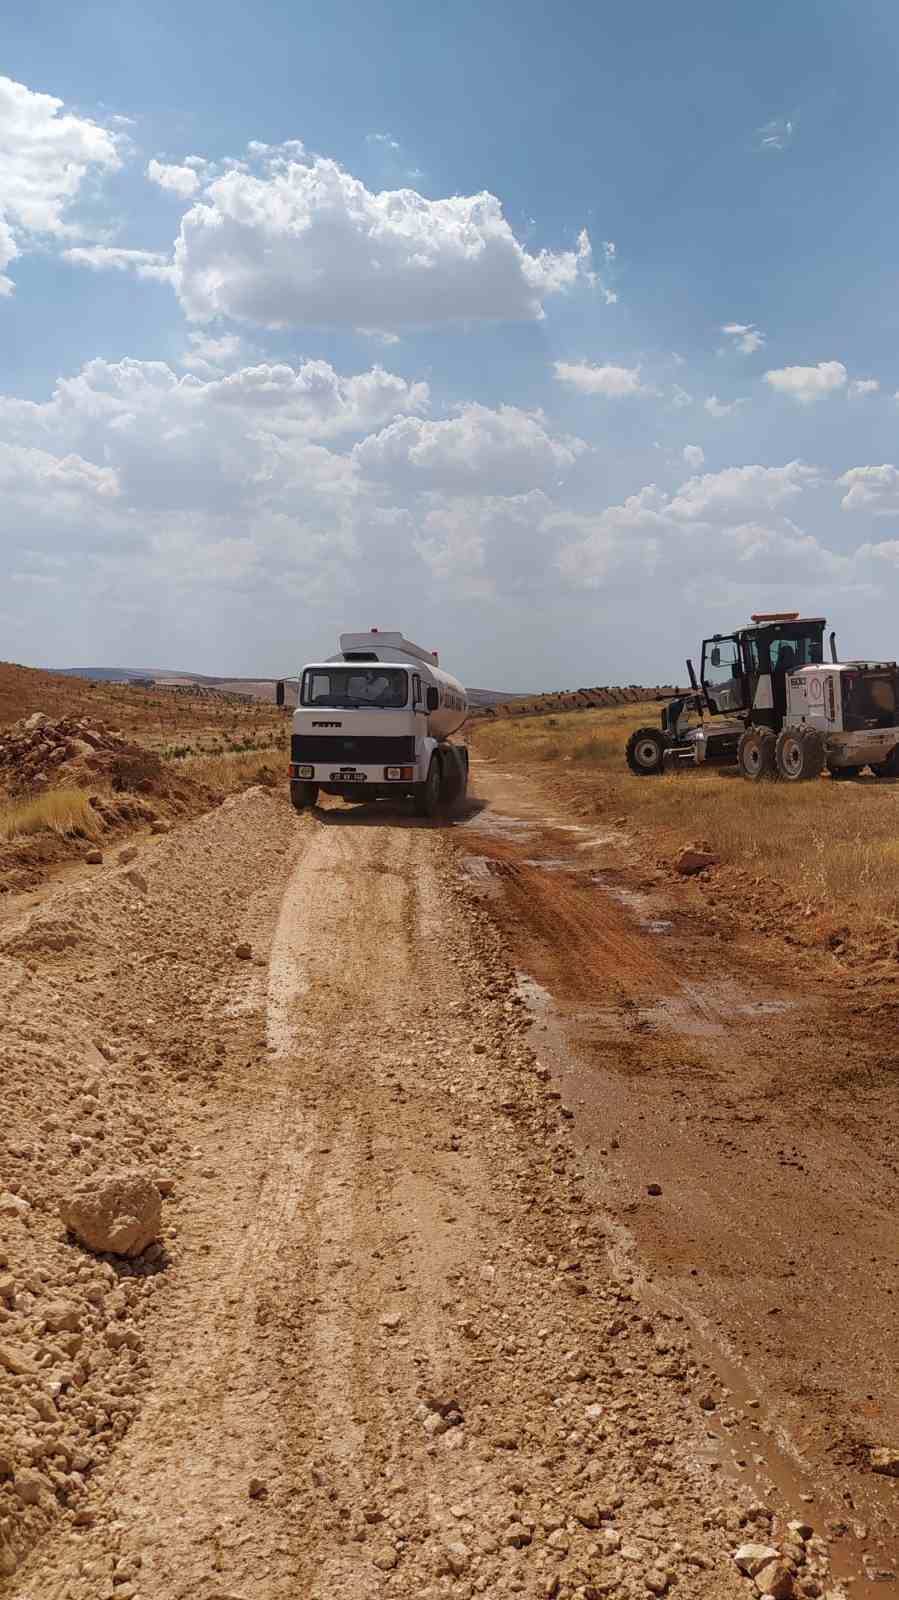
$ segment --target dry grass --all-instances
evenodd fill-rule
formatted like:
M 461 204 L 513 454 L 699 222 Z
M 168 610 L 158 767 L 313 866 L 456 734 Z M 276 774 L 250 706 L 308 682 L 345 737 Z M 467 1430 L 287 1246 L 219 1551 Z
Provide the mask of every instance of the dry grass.
M 187 777 L 212 789 L 232 793 L 260 782 L 271 783 L 272 779 L 287 783 L 287 762 L 282 750 L 256 750 L 232 754 L 216 753 L 189 756 L 173 764 Z
M 482 755 L 515 765 L 555 766 L 569 775 L 573 791 L 589 800 L 594 815 L 625 816 L 634 824 L 658 831 L 660 849 L 705 838 L 721 857 L 771 877 L 799 896 L 830 901 L 838 912 L 854 906 L 866 916 L 899 917 L 899 785 L 867 778 L 838 784 L 827 778 L 796 786 L 747 783 L 732 769 L 688 769 L 658 777 L 634 777 L 625 766 L 624 747 L 628 734 L 638 726 L 658 723 L 659 704 L 651 704 L 504 722 L 476 729 L 474 745 Z
M 63 837 L 100 838 L 101 827 L 96 813 L 90 805 L 86 793 L 78 788 L 52 790 L 23 800 L 0 800 L 0 841 L 6 842 L 43 833 L 53 833 Z

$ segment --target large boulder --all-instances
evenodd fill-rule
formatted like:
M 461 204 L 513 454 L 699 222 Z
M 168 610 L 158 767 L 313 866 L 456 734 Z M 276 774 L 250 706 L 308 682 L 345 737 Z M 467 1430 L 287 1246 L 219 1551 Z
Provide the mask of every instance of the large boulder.
M 67 1229 L 92 1251 L 135 1257 L 158 1237 L 161 1225 L 161 1195 L 154 1183 L 142 1172 L 128 1171 L 111 1174 L 96 1174 L 84 1179 L 60 1204 L 60 1216 Z

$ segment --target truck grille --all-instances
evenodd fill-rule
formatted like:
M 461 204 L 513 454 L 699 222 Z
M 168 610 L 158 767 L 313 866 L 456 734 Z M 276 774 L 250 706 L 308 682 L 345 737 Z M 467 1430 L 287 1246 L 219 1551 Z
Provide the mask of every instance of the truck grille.
M 415 762 L 415 739 L 411 736 L 366 736 L 320 735 L 310 736 L 294 734 L 291 740 L 291 762 L 299 764 L 331 763 L 336 766 L 349 765 L 401 764 Z

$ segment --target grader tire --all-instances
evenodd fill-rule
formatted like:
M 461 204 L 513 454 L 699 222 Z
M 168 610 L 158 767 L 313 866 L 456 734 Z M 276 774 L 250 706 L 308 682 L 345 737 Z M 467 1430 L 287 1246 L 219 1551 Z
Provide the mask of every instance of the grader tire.
M 743 733 L 739 742 L 737 759 L 741 775 L 753 782 L 771 779 L 775 776 L 775 757 L 776 739 L 772 730 L 765 728 L 750 728 Z
M 899 746 L 895 746 L 885 762 L 871 763 L 871 770 L 877 778 L 894 778 L 899 777 Z
M 781 781 L 792 783 L 811 780 L 820 776 L 825 767 L 825 746 L 821 735 L 814 729 L 801 728 L 797 729 L 783 729 L 777 737 L 775 748 L 775 760 L 777 776 Z
M 626 743 L 626 760 L 631 772 L 638 776 L 657 775 L 663 771 L 665 753 L 667 742 L 663 733 L 658 728 L 644 727 L 633 732 Z

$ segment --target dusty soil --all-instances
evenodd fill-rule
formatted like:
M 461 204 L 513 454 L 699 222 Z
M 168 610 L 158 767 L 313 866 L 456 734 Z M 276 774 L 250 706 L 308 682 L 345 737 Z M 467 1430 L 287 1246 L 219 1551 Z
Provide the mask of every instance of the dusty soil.
M 546 834 L 539 795 L 501 792 L 487 772 L 479 782 L 496 800 L 461 827 L 434 827 L 370 806 L 294 816 L 282 797 L 256 788 L 113 861 L 0 903 L 4 1115 L 0 1142 L 0 1583 L 15 1600 L 219 1600 L 500 1595 L 737 1597 L 757 1592 L 732 1561 L 743 1540 L 773 1545 L 792 1560 L 797 1594 L 834 1593 L 824 1539 L 834 1504 L 873 1523 L 871 1536 L 829 1542 L 884 1566 L 882 1526 L 897 1484 L 871 1495 L 862 1445 L 891 1443 L 888 1259 L 896 1174 L 887 1164 L 886 1089 L 875 1073 L 870 1100 L 846 1093 L 838 1114 L 821 1107 L 822 1044 L 835 1048 L 821 989 L 807 1012 L 770 1010 L 767 974 L 753 979 L 744 1016 L 742 955 L 723 932 L 681 924 L 670 948 L 603 884 L 578 894 L 567 870 L 527 866 L 551 842 L 554 859 L 573 854 L 564 817 Z M 132 1263 L 93 1257 L 64 1234 L 56 1208 L 79 1179 L 136 1165 L 165 1193 L 163 1238 Z M 798 1434 L 796 1384 L 807 1345 L 809 1441 Z M 810 1476 L 800 1480 L 791 1452 L 801 1438 Z M 838 1250 L 837 1227 L 854 1242 L 849 1268 Z M 725 991 L 697 991 L 712 966 Z M 814 1538 L 786 1527 L 796 1517 L 815 1526 Z M 698 986 L 679 975 L 686 950 Z

